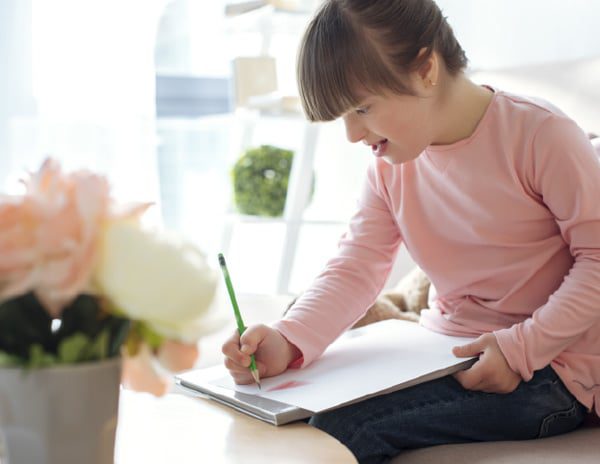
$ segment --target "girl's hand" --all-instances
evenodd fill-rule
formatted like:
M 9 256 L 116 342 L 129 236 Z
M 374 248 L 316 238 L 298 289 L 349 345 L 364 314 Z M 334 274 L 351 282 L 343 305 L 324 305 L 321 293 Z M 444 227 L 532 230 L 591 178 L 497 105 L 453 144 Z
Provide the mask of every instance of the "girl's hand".
M 509 393 L 515 390 L 523 379 L 510 368 L 498 344 L 495 336 L 491 333 L 486 333 L 471 343 L 453 348 L 453 354 L 458 357 L 470 357 L 479 355 L 479 360 L 475 362 L 471 368 L 454 374 L 455 379 L 466 389 L 491 393 Z
M 285 371 L 290 363 L 300 356 L 300 351 L 293 345 L 278 331 L 268 326 L 262 324 L 248 327 L 240 338 L 237 330 L 226 340 L 222 347 L 222 351 L 225 356 L 224 364 L 229 371 L 236 384 L 250 384 L 254 382 L 249 369 L 251 361 L 250 355 L 254 354 L 258 371 L 261 378 L 275 376 Z

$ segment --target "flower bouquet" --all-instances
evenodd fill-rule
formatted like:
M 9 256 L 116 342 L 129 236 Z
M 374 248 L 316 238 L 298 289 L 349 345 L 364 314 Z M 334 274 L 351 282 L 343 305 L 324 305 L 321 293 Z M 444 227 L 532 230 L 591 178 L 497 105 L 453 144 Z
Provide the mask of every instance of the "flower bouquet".
M 46 367 L 59 364 L 98 361 L 124 354 L 124 382 L 160 395 L 168 385 L 150 370 L 152 353 L 167 368 L 176 371 L 192 367 L 198 355 L 196 342 L 205 329 L 203 320 L 215 293 L 217 273 L 207 265 L 204 254 L 189 244 L 141 226 L 140 217 L 150 204 L 119 206 L 110 198 L 108 181 L 103 177 L 86 171 L 63 173 L 58 163 L 50 158 L 24 182 L 25 192 L 22 196 L 0 196 L 0 366 Z
M 106 178 L 87 171 L 64 173 L 56 161 L 48 158 L 38 170 L 23 181 L 25 192 L 17 196 L 0 196 L 0 449 L 2 449 L 2 426 L 19 415 L 23 405 L 6 408 L 19 387 L 2 385 L 2 373 L 19 370 L 24 383 L 30 373 L 45 371 L 64 372 L 66 367 L 98 365 L 112 359 L 122 362 L 122 381 L 133 388 L 160 395 L 168 391 L 170 378 L 164 373 L 192 368 L 198 356 L 197 343 L 200 335 L 208 330 L 207 314 L 215 293 L 217 280 L 216 272 L 208 266 L 204 254 L 193 246 L 173 236 L 143 227 L 140 219 L 150 204 L 119 205 L 111 198 Z

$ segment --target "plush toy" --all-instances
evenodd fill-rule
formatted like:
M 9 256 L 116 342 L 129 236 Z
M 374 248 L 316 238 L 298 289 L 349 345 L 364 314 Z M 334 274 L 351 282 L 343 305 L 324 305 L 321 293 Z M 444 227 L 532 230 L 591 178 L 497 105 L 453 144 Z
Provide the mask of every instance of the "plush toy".
M 427 276 L 418 266 L 411 271 L 391 290 L 381 294 L 363 317 L 354 324 L 353 328 L 360 327 L 375 322 L 386 319 L 401 319 L 416 322 L 418 321 L 421 310 L 427 307 L 430 282 Z
M 401 319 L 416 322 L 418 321 L 421 310 L 427 307 L 427 303 L 430 281 L 424 272 L 420 268 L 416 267 L 407 274 L 392 290 L 382 293 L 362 318 L 357 321 L 352 327 L 355 328 L 386 319 Z M 295 298 L 289 305 L 285 312 L 289 310 L 296 300 Z

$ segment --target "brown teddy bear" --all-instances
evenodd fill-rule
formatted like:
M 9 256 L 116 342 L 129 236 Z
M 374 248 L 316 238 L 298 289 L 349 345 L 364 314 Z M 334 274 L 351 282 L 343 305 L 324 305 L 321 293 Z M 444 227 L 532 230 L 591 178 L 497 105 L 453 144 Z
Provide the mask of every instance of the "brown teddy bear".
M 421 310 L 427 307 L 428 296 L 430 284 L 429 278 L 425 274 L 420 268 L 416 267 L 411 271 L 392 290 L 382 293 L 368 310 L 364 316 L 353 325 L 353 329 L 359 327 L 382 320 L 389 319 L 401 319 L 416 322 L 418 321 Z M 287 312 L 296 300 L 294 299 L 289 305 L 285 312 Z
M 386 319 L 401 319 L 416 322 L 419 320 L 421 310 L 427 308 L 430 283 L 429 278 L 419 267 L 415 267 L 392 289 L 379 295 L 375 302 L 368 310 L 364 316 L 354 324 L 353 328 L 360 327 L 375 322 Z

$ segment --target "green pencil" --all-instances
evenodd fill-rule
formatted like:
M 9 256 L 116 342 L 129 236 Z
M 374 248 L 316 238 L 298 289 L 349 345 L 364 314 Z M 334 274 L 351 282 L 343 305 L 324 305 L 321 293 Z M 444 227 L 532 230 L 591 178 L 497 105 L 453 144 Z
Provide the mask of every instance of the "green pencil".
M 246 328 L 241 315 L 237 301 L 223 254 L 219 252 L 218 256 L 220 267 L 224 276 L 224 279 L 233 308 L 237 324 L 239 334 L 242 335 Z M 252 376 L 260 389 L 260 378 L 258 369 L 257 369 L 254 355 L 251 355 L 251 362 L 249 368 Z

